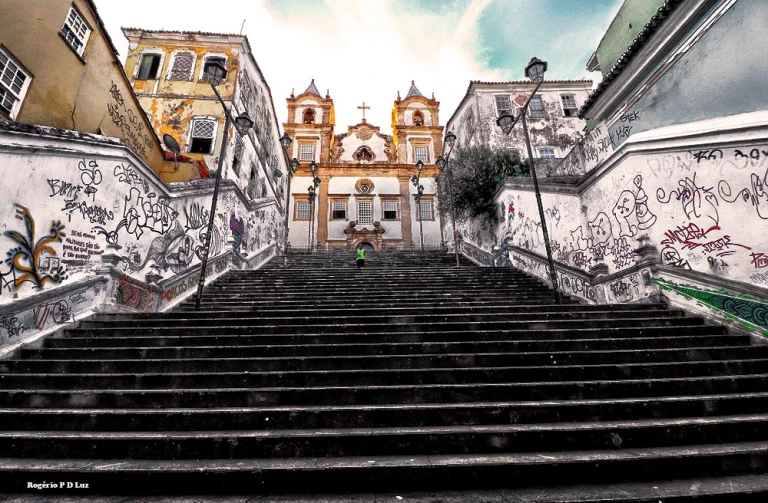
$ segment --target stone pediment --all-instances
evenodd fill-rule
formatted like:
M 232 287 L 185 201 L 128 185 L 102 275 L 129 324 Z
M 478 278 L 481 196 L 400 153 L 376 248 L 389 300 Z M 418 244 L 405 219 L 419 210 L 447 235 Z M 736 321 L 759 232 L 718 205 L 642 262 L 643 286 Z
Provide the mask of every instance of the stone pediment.
M 396 161 L 396 149 L 394 148 L 392 136 L 380 134 L 380 127 L 371 125 L 365 121 L 356 125 L 348 127 L 348 133 L 335 135 L 334 142 L 331 152 L 331 162 L 348 163 L 391 163 Z

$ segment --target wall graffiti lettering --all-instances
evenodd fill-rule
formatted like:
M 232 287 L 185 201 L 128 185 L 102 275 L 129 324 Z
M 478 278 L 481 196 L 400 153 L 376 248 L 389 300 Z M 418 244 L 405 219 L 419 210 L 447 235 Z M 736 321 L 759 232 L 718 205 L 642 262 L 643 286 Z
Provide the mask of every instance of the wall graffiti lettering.
M 757 269 L 765 268 L 768 267 L 768 256 L 761 252 L 759 253 L 751 253 L 751 264 Z
M 687 176 L 678 182 L 679 189 L 671 190 L 668 195 L 662 187 L 657 190 L 657 201 L 663 204 L 668 204 L 673 197 L 679 202 L 685 214 L 688 219 L 698 218 L 708 218 L 715 226 L 719 225 L 720 217 L 718 209 L 719 203 L 716 196 L 712 191 L 713 187 L 706 188 L 700 185 L 696 181 L 696 173 L 694 173 L 692 178 Z
M 122 134 L 123 140 L 127 143 L 130 148 L 143 157 L 154 150 L 154 146 L 149 135 L 144 129 L 144 124 L 139 115 L 126 105 L 126 102 L 117 85 L 113 82 L 109 92 L 114 102 L 107 103 L 107 109 L 113 124 L 119 128 Z
M 49 319 L 56 325 L 61 324 L 70 320 L 74 320 L 74 316 L 71 308 L 68 302 L 64 300 L 60 300 L 53 302 L 47 302 L 34 308 L 33 313 L 34 327 L 39 330 L 43 328 Z
M 8 337 L 11 338 L 16 337 L 22 334 L 26 329 L 23 322 L 14 316 L 8 316 L 0 319 L 0 329 L 4 329 Z

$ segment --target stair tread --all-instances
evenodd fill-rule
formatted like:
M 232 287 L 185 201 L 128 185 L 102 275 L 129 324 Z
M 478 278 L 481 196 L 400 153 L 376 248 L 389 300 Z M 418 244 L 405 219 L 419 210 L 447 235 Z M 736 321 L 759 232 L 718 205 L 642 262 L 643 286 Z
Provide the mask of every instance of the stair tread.
M 558 463 L 590 463 L 629 460 L 648 460 L 673 457 L 681 458 L 705 455 L 721 456 L 740 453 L 768 453 L 768 441 L 737 443 L 609 450 L 525 453 L 429 455 L 394 456 L 325 457 L 245 459 L 229 460 L 207 459 L 185 460 L 152 460 L 44 459 L 0 458 L 0 472 L 14 470 L 49 472 L 73 472 L 84 473 L 119 470 L 124 472 L 151 471 L 200 473 L 205 471 L 232 472 L 247 470 L 296 470 L 365 469 L 402 466 L 431 468 L 438 466 L 446 467 L 466 465 L 481 466 L 508 465 L 534 465 Z

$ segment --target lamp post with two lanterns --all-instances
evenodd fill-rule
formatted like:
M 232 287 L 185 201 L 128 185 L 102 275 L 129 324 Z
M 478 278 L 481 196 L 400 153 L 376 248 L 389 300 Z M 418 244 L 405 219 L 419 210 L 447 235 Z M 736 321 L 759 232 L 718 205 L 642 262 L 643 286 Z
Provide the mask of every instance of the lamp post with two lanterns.
M 314 236 L 314 223 L 315 219 L 314 203 L 318 188 L 321 182 L 320 178 L 316 174 L 318 167 L 316 163 L 312 161 L 309 166 L 311 172 L 313 177 L 312 184 L 308 188 L 309 207 L 310 213 L 310 219 L 308 233 L 308 244 L 310 251 L 314 251 L 314 246 L 313 242 Z
M 524 135 L 538 209 L 547 256 L 550 278 L 555 296 L 555 302 L 560 305 L 562 301 L 558 286 L 557 274 L 552 256 L 552 252 L 537 178 L 535 164 L 526 119 L 526 115 L 530 102 L 544 81 L 544 74 L 547 69 L 547 62 L 534 57 L 525 68 L 525 74 L 536 86 L 516 117 L 505 111 L 497 120 L 497 125 L 501 128 L 505 135 L 509 134 L 519 119 L 522 124 Z
M 421 201 L 424 191 L 424 187 L 420 183 L 420 176 L 424 166 L 423 160 L 420 160 L 416 162 L 417 174 L 412 176 L 411 181 L 414 186 L 417 190 L 417 194 L 415 195 L 416 209 L 420 230 L 420 236 L 421 252 L 424 253 L 423 227 L 421 209 Z
M 206 65 L 206 77 L 225 113 L 225 123 L 219 160 L 216 174 L 209 219 L 201 260 L 201 269 L 198 286 L 195 306 L 195 310 L 199 311 L 205 282 L 207 263 L 210 250 L 210 244 L 213 231 L 217 201 L 220 184 L 228 142 L 230 124 L 234 123 L 238 132 L 244 137 L 253 126 L 254 122 L 245 112 L 233 120 L 230 110 L 217 90 L 217 86 L 226 79 L 227 69 L 220 63 L 216 62 Z
M 300 165 L 299 161 L 294 157 L 289 163 L 289 170 L 287 184 L 284 221 L 285 236 L 284 241 L 284 249 L 287 254 L 288 244 L 290 203 L 291 191 L 291 181 L 293 177 L 298 170 Z M 287 153 L 292 143 L 292 139 L 285 132 L 279 141 L 287 157 Z

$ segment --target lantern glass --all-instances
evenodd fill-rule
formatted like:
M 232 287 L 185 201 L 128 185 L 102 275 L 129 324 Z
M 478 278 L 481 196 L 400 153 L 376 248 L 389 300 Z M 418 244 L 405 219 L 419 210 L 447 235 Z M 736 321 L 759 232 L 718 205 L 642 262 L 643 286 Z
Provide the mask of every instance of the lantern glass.
M 446 160 L 441 156 L 436 160 L 436 164 L 439 170 L 441 171 L 445 168 L 446 164 Z
M 445 137 L 445 141 L 448 145 L 449 147 L 453 148 L 455 144 L 457 138 L 456 135 L 449 131 L 446 135 Z
M 534 57 L 529 63 L 526 67 L 525 72 L 526 76 L 535 84 L 540 84 L 544 79 L 544 75 L 547 69 L 547 62 Z
M 416 164 L 417 169 L 420 173 L 422 170 L 424 165 L 423 161 L 419 160 Z
M 207 72 L 206 74 L 207 80 L 214 86 L 218 86 L 224 79 L 226 75 L 226 68 L 222 64 L 217 61 L 212 62 L 207 62 L 206 67 Z
M 297 158 L 293 158 L 290 162 L 290 168 L 293 173 L 296 173 L 299 168 L 300 164 L 300 163 Z
M 515 117 L 506 112 L 500 116 L 496 121 L 498 126 L 502 129 L 502 131 L 506 136 L 510 133 L 515 123 Z
M 287 150 L 290 146 L 292 142 L 292 139 L 286 134 L 288 133 L 284 133 L 280 139 L 279 142 L 280 140 L 281 147 L 285 150 Z

